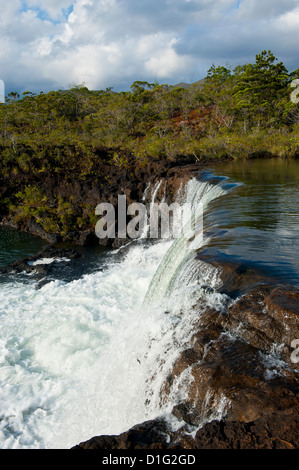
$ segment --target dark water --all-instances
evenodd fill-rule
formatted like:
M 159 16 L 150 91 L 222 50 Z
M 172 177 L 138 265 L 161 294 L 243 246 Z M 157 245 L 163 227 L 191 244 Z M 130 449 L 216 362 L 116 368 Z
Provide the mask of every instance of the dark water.
M 70 282 L 81 277 L 86 274 L 90 274 L 103 269 L 109 259 L 109 251 L 104 246 L 96 245 L 97 246 L 86 247 L 80 246 L 76 247 L 76 252 L 78 253 L 78 257 L 73 258 L 71 263 L 66 261 L 64 262 L 54 262 L 48 266 L 46 279 L 49 281 L 54 280 L 61 280 L 66 282 Z M 40 238 L 27 233 L 18 231 L 7 227 L 0 227 L 0 267 L 6 266 L 12 262 L 36 255 L 50 244 Z M 68 243 L 59 243 L 55 245 L 57 249 L 71 250 L 75 247 Z M 18 280 L 27 282 L 30 278 L 24 273 L 18 275 Z M 15 275 L 2 275 L 0 281 L 7 282 Z
M 20 232 L 16 230 L 6 227 L 0 227 L 0 268 L 20 259 L 34 255 L 47 246 L 46 242 L 40 238 L 24 232 Z
M 212 251 L 259 268 L 281 282 L 299 286 L 299 160 L 269 160 L 235 161 L 217 166 L 213 173 L 226 178 L 223 182 L 229 190 L 228 194 L 213 202 L 210 207 L 204 223 L 206 228 L 217 226 L 217 232 L 213 238 L 211 245 Z M 212 175 L 207 174 L 207 179 Z

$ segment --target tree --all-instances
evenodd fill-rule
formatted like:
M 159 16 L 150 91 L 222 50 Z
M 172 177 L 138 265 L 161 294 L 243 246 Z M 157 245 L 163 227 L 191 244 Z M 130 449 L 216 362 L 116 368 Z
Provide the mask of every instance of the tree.
M 236 79 L 236 83 L 234 93 L 234 97 L 236 101 L 236 108 L 240 110 L 248 110 L 252 117 L 257 123 L 258 127 L 260 127 L 262 120 L 266 123 L 269 117 L 273 115 L 276 103 L 286 95 L 287 91 L 287 86 L 289 79 L 288 71 L 282 62 L 278 62 L 272 52 L 263 50 L 260 54 L 256 54 L 256 62 L 253 64 L 248 64 L 240 68 L 236 69 L 235 73 Z
M 228 129 L 231 127 L 234 120 L 234 115 L 232 103 L 232 93 L 231 93 L 234 77 L 229 68 L 222 66 L 216 66 L 213 64 L 209 70 L 208 70 L 203 89 L 203 93 L 205 98 L 206 104 L 214 106 L 213 117 L 214 115 L 214 123 L 216 126 L 216 132 L 221 128 Z

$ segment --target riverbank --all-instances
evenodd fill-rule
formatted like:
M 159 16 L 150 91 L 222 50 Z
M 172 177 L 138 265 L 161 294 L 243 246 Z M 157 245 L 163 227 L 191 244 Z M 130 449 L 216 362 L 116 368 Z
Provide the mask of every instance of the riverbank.
M 54 175 L 50 175 L 44 179 L 39 181 L 40 194 L 28 194 L 28 199 L 18 207 L 14 206 L 11 213 L 2 216 L 0 224 L 13 227 L 18 230 L 27 232 L 40 237 L 50 243 L 68 242 L 77 245 L 87 246 L 100 243 L 106 246 L 114 248 L 127 241 L 118 238 L 116 229 L 116 237 L 100 240 L 96 237 L 95 228 L 98 218 L 95 214 L 95 209 L 99 203 L 109 203 L 113 205 L 116 216 L 115 224 L 117 228 L 118 200 L 118 195 L 126 195 L 127 206 L 135 202 L 149 202 L 143 198 L 147 187 L 153 188 L 156 184 L 163 181 L 162 187 L 157 193 L 157 201 L 161 200 L 165 191 L 165 182 L 167 182 L 167 200 L 170 201 L 177 192 L 180 186 L 193 176 L 206 167 L 213 164 L 212 159 L 204 162 L 177 164 L 162 161 L 150 162 L 142 168 L 134 164 L 134 158 L 130 171 L 124 171 L 114 167 L 110 168 L 109 178 L 104 182 L 100 179 L 90 177 L 81 181 L 76 179 L 61 180 Z M 56 205 L 58 200 L 68 201 L 66 209 L 68 213 L 68 218 L 62 226 L 54 222 L 61 209 Z M 88 224 L 81 225 L 78 216 L 83 211 L 87 211 L 89 220 Z M 2 186 L 2 193 L 9 192 L 11 181 L 6 189 L 5 181 Z

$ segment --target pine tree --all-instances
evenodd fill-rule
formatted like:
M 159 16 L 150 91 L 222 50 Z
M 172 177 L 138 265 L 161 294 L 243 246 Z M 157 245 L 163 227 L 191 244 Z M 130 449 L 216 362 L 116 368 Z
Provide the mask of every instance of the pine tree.
M 271 51 L 264 51 L 256 55 L 256 62 L 253 64 L 248 64 L 235 70 L 236 82 L 234 93 L 234 97 L 236 101 L 236 108 L 243 112 L 245 110 L 249 113 L 254 124 L 260 127 L 262 123 L 267 124 L 269 118 L 275 114 L 274 110 L 276 105 L 287 93 L 287 87 L 289 79 L 288 71 L 282 62 L 275 63 L 278 61 Z

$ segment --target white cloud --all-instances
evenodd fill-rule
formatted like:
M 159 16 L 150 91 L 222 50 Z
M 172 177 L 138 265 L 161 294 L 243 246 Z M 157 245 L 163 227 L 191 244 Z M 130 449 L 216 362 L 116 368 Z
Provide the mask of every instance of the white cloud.
M 251 20 L 259 21 L 264 20 L 268 21 L 274 18 L 279 17 L 286 12 L 290 12 L 296 8 L 297 4 L 297 0 L 283 0 L 285 1 L 277 0 L 243 0 L 240 4 L 238 11 L 238 16 L 241 20 L 241 18 L 247 22 Z
M 147 54 L 149 57 L 145 64 L 145 68 L 151 76 L 157 77 L 157 79 L 162 79 L 170 77 L 175 74 L 179 74 L 181 70 L 185 70 L 190 60 L 189 56 L 180 55 L 175 51 L 174 47 L 177 41 L 173 39 L 165 43 L 164 47 L 154 48 L 153 50 L 152 44 L 156 42 L 151 36 L 148 38 L 151 47 L 149 48 L 150 54 Z M 158 37 L 158 44 L 161 44 Z
M 297 35 L 296 36 L 298 39 L 299 19 L 299 6 L 297 6 L 294 10 L 283 13 L 279 18 L 277 22 L 277 26 L 281 31 L 282 32 L 287 31 Z M 298 41 L 297 44 L 298 46 Z
M 270 49 L 291 68 L 298 68 L 299 14 L 296 0 L 240 0 L 129 0 L 33 0 L 8 2 L 0 0 L 1 15 L 0 20 L 0 76 L 10 89 L 38 91 L 66 87 L 71 83 L 85 82 L 89 88 L 104 88 L 110 85 L 116 89 L 127 89 L 134 80 L 159 80 L 170 83 L 200 79 L 213 62 L 244 63 L 248 60 L 254 60 L 255 54 L 264 49 Z

